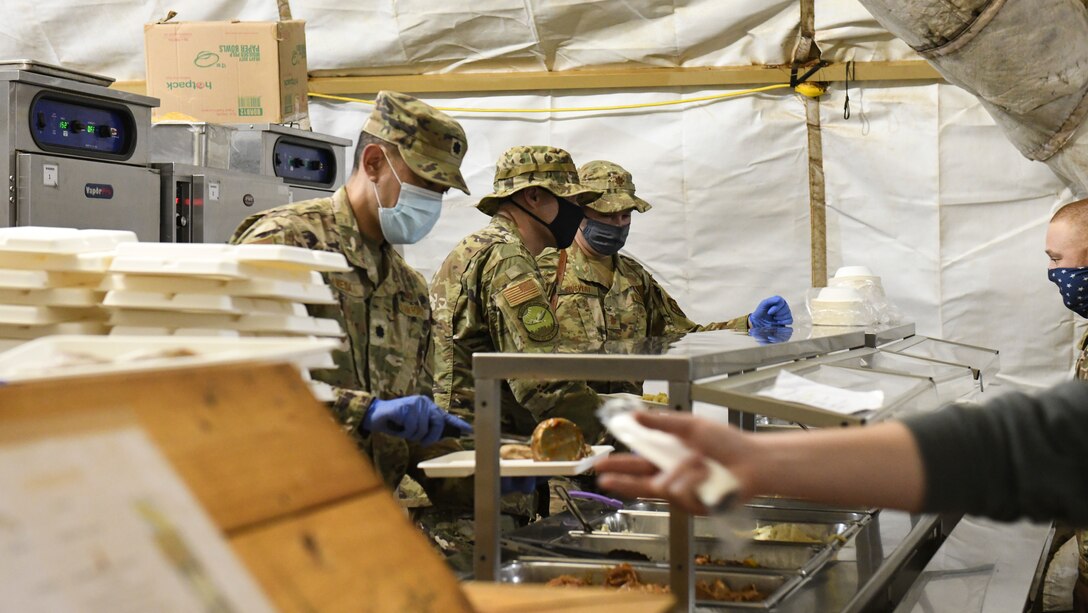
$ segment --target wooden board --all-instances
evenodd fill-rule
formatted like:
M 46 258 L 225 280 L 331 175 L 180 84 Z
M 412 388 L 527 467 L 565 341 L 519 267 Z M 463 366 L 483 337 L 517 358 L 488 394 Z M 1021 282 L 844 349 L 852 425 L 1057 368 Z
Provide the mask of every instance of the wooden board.
M 538 611 L 587 612 L 617 607 L 621 610 L 650 613 L 666 610 L 672 601 L 669 596 L 619 593 L 593 589 L 561 591 L 534 586 L 469 584 L 463 592 L 449 569 L 404 514 L 352 440 L 342 432 L 291 366 L 241 364 L 23 383 L 0 387 L 0 442 L 137 424 L 149 435 L 225 535 L 237 555 L 276 606 L 284 612 L 372 611 L 376 613 L 418 611 L 506 613 Z
M 397 612 L 419 611 L 452 612 L 472 610 L 456 580 L 436 553 L 408 520 L 392 497 L 383 493 L 359 497 L 301 517 L 293 518 L 235 536 L 232 541 L 235 551 L 283 613 L 382 611 Z
M 671 609 L 675 601 L 671 595 L 624 592 L 597 587 L 581 588 L 551 588 L 538 585 L 517 585 L 471 582 L 462 585 L 476 613 L 523 613 L 527 612 L 596 613 L 603 611 L 622 611 L 626 613 L 663 613 Z
M 314 399 L 296 370 L 287 365 L 234 365 L 12 384 L 0 389 L 0 430 L 39 420 L 76 420 L 95 411 L 128 411 L 158 445 L 216 523 L 228 531 L 382 487 L 380 478 L 372 471 L 351 440 L 340 431 L 325 408 Z

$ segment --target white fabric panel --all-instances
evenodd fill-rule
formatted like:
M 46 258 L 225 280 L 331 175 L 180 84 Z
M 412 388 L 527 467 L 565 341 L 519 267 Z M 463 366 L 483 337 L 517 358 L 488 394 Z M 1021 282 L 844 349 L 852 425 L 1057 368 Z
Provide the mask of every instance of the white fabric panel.
M 829 210 L 829 269 L 841 264 L 866 264 L 883 277 L 886 291 L 908 319 L 916 321 L 919 333 L 1001 350 L 1002 380 L 1024 387 L 1052 384 L 1068 377 L 1073 339 L 1072 318 L 1046 275 L 1047 260 L 1043 254 L 1045 227 L 1053 208 L 1072 197 L 1045 165 L 1025 160 L 1007 140 L 974 97 L 957 88 L 945 85 L 894 87 L 877 83 L 851 92 L 852 120 L 842 120 L 843 91 L 835 91 L 828 97 L 823 115 L 824 150 Z
M 821 105 L 824 162 L 828 211 L 828 271 L 831 275 L 841 265 L 865 265 L 882 278 L 886 293 L 908 319 L 915 322 L 919 333 L 940 336 L 939 299 L 939 179 L 937 157 L 936 88 L 932 86 L 895 86 L 851 91 L 852 120 L 843 121 L 841 90 L 824 99 Z
M 367 0 L 359 3 L 336 0 L 293 0 L 293 17 L 307 21 L 308 58 L 310 70 L 320 74 L 352 72 L 370 74 L 465 71 L 564 70 L 611 66 L 700 67 L 787 63 L 799 21 L 798 0 L 591 0 L 464 0 L 441 2 L 430 0 Z M 4 14 L 18 16 L 0 23 L 0 58 L 27 57 L 111 76 L 119 80 L 140 80 L 144 77 L 143 25 L 161 18 L 171 9 L 178 12 L 177 20 L 276 20 L 276 3 L 271 0 L 54 0 L 0 0 Z M 854 0 L 821 0 L 817 7 L 818 37 L 834 59 L 897 59 L 905 56 L 905 46 L 880 29 Z
M 942 320 L 944 336 L 1001 349 L 1003 378 L 1021 386 L 1034 386 L 1055 383 L 1067 377 L 1072 364 L 1070 348 L 1075 341 L 1072 323 L 1075 316 L 1065 308 L 1055 286 L 1047 278 L 1048 259 L 1044 253 L 1046 227 L 1054 207 L 1071 199 L 1071 195 L 1046 165 L 1022 158 L 976 99 L 960 88 L 942 84 L 939 88 L 941 207 Z
M 837 62 L 858 61 L 918 60 L 919 56 L 905 43 L 886 31 L 857 0 L 819 0 L 815 7 L 815 21 L 816 37 L 824 59 Z
M 775 294 L 783 295 L 794 309 L 802 310 L 804 291 L 810 281 L 810 233 L 805 116 L 804 102 L 794 93 L 778 93 L 734 99 L 684 113 L 683 149 L 685 174 L 683 183 L 671 188 L 687 197 L 687 258 L 690 263 L 690 286 L 677 294 L 690 318 L 700 323 L 723 320 L 751 312 L 762 298 Z M 672 291 L 673 273 L 661 278 Z
M 499 118 L 455 113 L 469 136 L 469 148 L 463 169 L 473 197 L 451 192 L 435 230 L 423 242 L 405 248 L 406 257 L 428 280 L 458 240 L 487 223 L 488 218 L 469 207 L 490 191 L 495 161 L 507 147 L 522 144 L 546 144 L 567 148 L 579 165 L 598 158 L 617 162 L 632 172 L 639 194 L 655 206 L 648 213 L 635 215 L 626 253 L 642 261 L 694 319 L 704 322 L 745 314 L 769 293 L 780 293 L 795 303 L 808 285 L 808 207 L 803 105 L 793 94 L 768 94 L 691 107 L 686 110 L 566 115 L 550 118 L 527 115 Z M 678 90 L 617 94 L 534 96 L 491 96 L 467 99 L 428 97 L 426 101 L 441 106 L 507 107 L 578 106 L 657 101 L 680 97 Z M 314 102 L 312 112 L 314 129 L 354 139 L 368 107 Z M 694 98 L 710 92 L 692 91 L 682 95 Z

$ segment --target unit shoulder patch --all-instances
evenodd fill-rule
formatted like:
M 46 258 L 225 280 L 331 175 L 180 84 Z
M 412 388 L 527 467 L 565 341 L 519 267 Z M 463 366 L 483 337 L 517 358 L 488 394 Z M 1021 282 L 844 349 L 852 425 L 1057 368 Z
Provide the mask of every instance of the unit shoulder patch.
M 555 338 L 559 330 L 555 317 L 548 305 L 538 300 L 526 304 L 518 311 L 518 318 L 525 329 L 530 339 L 537 342 L 545 342 Z
M 520 283 L 513 285 L 502 290 L 502 294 L 504 298 L 511 307 L 516 307 L 542 295 L 542 290 L 539 284 L 533 279 L 527 279 Z

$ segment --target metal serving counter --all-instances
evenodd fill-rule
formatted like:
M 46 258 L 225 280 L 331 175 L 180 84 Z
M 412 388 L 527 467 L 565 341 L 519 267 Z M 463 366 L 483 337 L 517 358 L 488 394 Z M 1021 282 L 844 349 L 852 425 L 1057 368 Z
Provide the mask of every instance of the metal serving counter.
M 749 544 L 742 555 L 712 536 L 705 519 L 640 505 L 597 515 L 600 529 L 590 534 L 571 529 L 563 515 L 515 532 L 502 542 L 509 550 L 536 557 L 501 565 L 498 530 L 500 405 L 502 381 L 514 378 L 545 380 L 666 380 L 671 410 L 691 411 L 694 400 L 728 407 L 730 423 L 753 430 L 758 416 L 817 426 L 861 425 L 934 409 L 950 401 L 977 397 L 998 371 L 997 351 L 918 336 L 912 324 L 872 329 L 818 326 L 738 332 L 729 330 L 691 334 L 679 339 L 649 339 L 634 343 L 609 343 L 572 354 L 476 354 L 476 531 L 475 572 L 477 580 L 541 582 L 563 575 L 600 579 L 621 560 L 627 560 L 651 582 L 664 583 L 665 573 L 679 611 L 743 608 L 795 613 L 814 611 L 870 612 L 890 610 L 905 593 L 945 536 L 939 517 L 873 509 L 847 510 L 771 498 L 748 504 L 751 531 L 774 525 L 819 537 L 814 541 Z M 804 378 L 797 385 L 823 384 L 841 396 L 824 408 L 811 397 L 792 398 L 775 387 L 792 379 L 783 372 Z M 725 603 L 708 600 L 708 585 L 720 580 L 730 589 L 758 591 L 753 602 Z M 859 391 L 870 400 L 859 410 L 847 411 L 834 403 Z
M 668 382 L 669 405 L 675 410 L 691 411 L 693 383 L 699 380 L 742 373 L 765 367 L 860 348 L 914 334 L 913 324 L 884 329 L 805 327 L 773 330 L 774 334 L 763 334 L 758 330 L 748 334 L 728 330 L 690 334 L 678 340 L 649 339 L 635 343 L 610 343 L 578 353 L 536 354 L 474 354 L 473 365 L 476 387 L 475 409 L 476 459 L 475 505 L 476 537 L 474 568 L 477 580 L 496 580 L 500 575 L 500 548 L 497 519 L 499 514 L 499 456 L 501 385 L 503 380 L 512 378 L 558 380 L 664 380 Z M 678 610 L 690 610 L 695 603 L 695 574 L 691 563 L 694 540 L 692 516 L 682 513 L 671 513 L 668 520 L 669 585 L 678 602 Z
M 887 611 L 901 598 L 942 539 L 939 517 L 869 509 L 854 510 L 815 508 L 811 503 L 781 499 L 762 499 L 727 518 L 730 538 L 715 538 L 721 527 L 721 521 L 703 517 L 695 518 L 695 580 L 709 582 L 720 579 L 732 590 L 757 589 L 760 597 L 742 602 L 717 602 L 706 597 L 705 589 L 694 600 L 695 611 L 763 610 L 785 613 Z M 551 557 L 523 557 L 501 566 L 499 580 L 508 582 L 543 583 L 561 576 L 600 585 L 607 571 L 618 572 L 617 564 L 628 563 L 644 583 L 664 583 L 666 567 L 660 563 L 668 545 L 663 531 L 669 505 L 655 501 L 637 501 L 617 510 L 582 502 L 582 513 L 595 531 L 587 536 L 569 511 L 512 532 L 504 543 L 510 551 L 525 552 L 521 545 L 537 549 L 530 552 Z M 751 539 L 737 537 L 751 533 Z

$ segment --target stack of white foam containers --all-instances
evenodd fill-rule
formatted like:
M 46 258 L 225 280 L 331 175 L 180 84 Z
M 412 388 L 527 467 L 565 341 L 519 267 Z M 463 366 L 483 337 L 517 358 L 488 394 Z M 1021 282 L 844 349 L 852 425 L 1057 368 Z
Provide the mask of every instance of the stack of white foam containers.
M 270 245 L 243 245 L 132 243 L 118 246 L 107 277 L 101 288 L 107 291 L 102 304 L 109 312 L 110 334 L 252 336 L 299 336 L 338 337 L 344 334 L 336 320 L 309 317 L 305 304 L 335 304 L 336 300 L 319 273 L 351 270 L 342 255 L 293 247 Z
M 320 272 L 345 272 L 351 269 L 341 254 L 275 245 L 244 245 L 133 243 L 118 246 L 101 289 L 106 290 L 102 305 L 109 313 L 110 335 L 216 337 L 288 337 L 341 338 L 344 333 L 336 319 L 310 317 L 306 304 L 336 304 L 337 300 L 321 276 Z M 318 400 L 333 400 L 332 390 L 323 383 L 311 381 L 311 386 Z M 329 357 L 320 367 L 330 368 L 335 365 Z
M 24 342 L 41 337 L 59 334 L 103 334 L 107 331 L 106 312 L 100 307 L 102 292 L 99 288 L 110 263 L 114 249 L 120 244 L 135 244 L 136 236 L 133 232 L 39 227 L 0 228 L 0 349 L 7 349 Z

